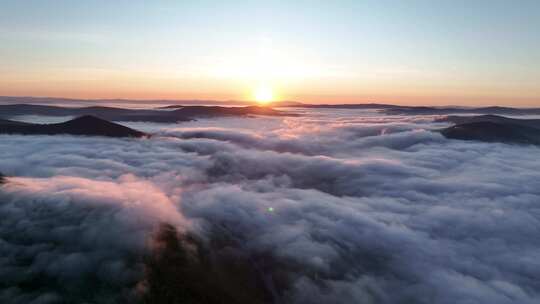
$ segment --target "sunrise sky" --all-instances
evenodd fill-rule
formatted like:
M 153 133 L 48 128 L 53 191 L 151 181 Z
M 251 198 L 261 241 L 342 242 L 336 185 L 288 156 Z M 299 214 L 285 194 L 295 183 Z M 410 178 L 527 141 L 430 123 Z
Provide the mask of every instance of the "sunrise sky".
M 247 100 L 271 94 L 272 99 L 319 103 L 385 102 L 398 104 L 471 105 L 497 104 L 519 106 L 540 106 L 540 0 L 503 1 L 496 0 L 414 1 L 149 1 L 54 1 L 0 1 L 0 95 L 87 98 L 178 99 Z

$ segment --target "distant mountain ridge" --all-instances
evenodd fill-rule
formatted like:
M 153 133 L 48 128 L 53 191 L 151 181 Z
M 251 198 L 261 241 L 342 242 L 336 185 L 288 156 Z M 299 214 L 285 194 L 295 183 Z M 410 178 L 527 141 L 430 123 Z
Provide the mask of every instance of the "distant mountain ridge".
M 267 107 L 254 106 L 234 107 L 210 106 L 183 106 L 177 109 L 168 111 L 164 110 L 147 109 L 129 109 L 99 106 L 81 107 L 65 107 L 46 105 L 24 104 L 10 104 L 8 105 L 0 105 L 0 118 L 9 119 L 19 116 L 24 115 L 59 116 L 76 116 L 91 115 L 105 120 L 114 121 L 119 121 L 169 123 L 174 123 L 182 121 L 189 121 L 201 117 L 237 116 L 254 115 L 268 115 L 272 116 L 293 115 Z
M 540 119 L 517 119 L 493 115 L 482 115 L 478 116 L 449 116 L 435 121 L 443 122 L 443 121 L 456 123 L 456 125 L 440 130 L 441 134 L 449 139 L 474 140 L 488 142 L 496 142 L 520 144 L 527 144 L 540 145 Z
M 228 106 L 234 105 L 239 106 L 247 106 L 255 104 L 255 101 L 243 100 L 222 100 L 200 99 L 124 99 L 120 98 L 100 99 L 81 99 L 73 98 L 51 97 L 12 96 L 0 96 L 0 104 L 20 104 L 24 103 L 49 105 L 68 104 L 79 106 L 102 104 L 106 105 L 109 104 L 137 104 L 146 105 L 151 104 L 160 105 L 164 108 L 168 105 L 174 104 L 177 105 L 205 105 Z M 276 101 L 273 106 L 282 106 L 301 105 L 302 103 L 294 101 Z
M 331 109 L 376 109 L 381 110 L 384 114 L 395 115 L 439 115 L 462 114 L 484 114 L 507 115 L 540 115 L 540 107 L 520 108 L 497 106 L 475 107 L 451 106 L 408 106 L 383 103 L 374 103 L 370 102 L 366 103 L 338 104 L 312 104 L 293 101 L 277 101 L 272 103 L 272 107 L 324 108 Z M 235 100 L 220 101 L 218 100 L 183 100 L 161 99 L 148 100 L 128 99 L 87 99 L 40 97 L 0 96 L 0 106 L 12 104 L 29 104 L 40 105 L 71 104 L 79 107 L 90 104 L 94 105 L 99 104 L 138 104 L 145 105 L 154 104 L 159 109 L 174 109 L 192 106 L 220 106 L 225 107 L 233 105 L 242 106 L 253 106 L 255 101 Z M 141 111 L 153 111 L 151 110 L 138 110 Z M 87 114 L 94 115 L 94 113 L 88 113 Z
M 410 107 L 407 106 L 403 107 L 396 107 L 385 109 L 383 113 L 391 115 L 438 115 L 461 114 L 470 114 L 515 115 L 540 115 L 540 108 L 518 108 L 494 106 L 486 107 L 427 107 L 423 106 L 417 107 Z
M 389 115 L 438 115 L 461 114 L 474 114 L 525 115 L 540 115 L 540 108 L 520 108 L 493 106 L 485 107 L 471 107 L 449 106 L 436 107 L 426 106 L 406 106 L 389 104 L 373 103 L 365 103 L 363 104 L 301 104 L 286 106 L 289 107 L 327 109 L 369 109 L 380 110 L 381 113 Z
M 146 135 L 145 133 L 111 122 L 92 116 L 86 115 L 62 123 L 50 124 L 38 124 L 28 123 L 6 120 L 0 120 L 0 134 L 44 135 L 58 135 L 62 134 L 75 135 L 98 136 L 115 137 L 142 137 Z
M 436 119 L 435 122 L 451 122 L 457 124 L 461 124 L 477 122 L 490 122 L 502 124 L 515 124 L 529 127 L 538 128 L 540 129 L 540 119 L 518 119 L 495 115 L 489 115 L 467 116 L 450 115 L 445 117 Z

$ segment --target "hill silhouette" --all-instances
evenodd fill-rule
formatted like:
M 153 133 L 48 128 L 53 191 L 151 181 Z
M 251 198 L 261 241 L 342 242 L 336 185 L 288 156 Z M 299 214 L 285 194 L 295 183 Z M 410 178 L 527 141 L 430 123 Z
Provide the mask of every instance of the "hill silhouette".
M 529 144 L 540 145 L 540 120 L 534 119 L 516 119 L 493 115 L 483 115 L 479 116 L 450 116 L 436 121 L 448 121 L 457 123 L 456 125 L 440 130 L 441 134 L 448 138 L 466 140 L 475 140 L 487 142 L 497 142 L 523 144 Z
M 502 124 L 514 124 L 519 125 L 536 128 L 540 128 L 540 119 L 520 119 L 512 118 L 496 115 L 488 115 L 468 116 L 450 115 L 442 118 L 436 119 L 436 122 L 451 122 L 456 124 L 460 124 L 478 122 L 490 122 Z
M 0 134 L 12 134 L 35 135 L 52 135 L 63 134 L 78 135 L 95 136 L 118 137 L 141 137 L 146 135 L 145 133 L 108 121 L 90 115 L 86 115 L 62 123 L 50 124 L 36 124 L 5 120 L 0 120 Z

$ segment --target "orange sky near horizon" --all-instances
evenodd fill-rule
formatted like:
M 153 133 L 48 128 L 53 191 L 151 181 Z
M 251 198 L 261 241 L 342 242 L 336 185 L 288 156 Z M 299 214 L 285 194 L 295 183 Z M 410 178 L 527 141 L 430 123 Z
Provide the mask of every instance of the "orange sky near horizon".
M 65 80 L 34 82 L 28 81 L 9 82 L 0 80 L 0 96 L 54 97 L 59 98 L 88 99 L 122 99 L 145 100 L 196 100 L 235 101 L 254 101 L 253 91 L 256 85 L 251 86 L 231 81 L 225 81 L 221 83 L 213 82 L 207 86 L 194 87 L 182 86 L 180 81 L 157 81 L 161 86 L 156 84 L 154 80 L 141 79 L 136 81 L 110 80 L 102 80 L 96 79 L 83 81 Z M 479 106 L 496 105 L 520 107 L 540 107 L 540 97 L 526 94 L 510 94 L 503 92 L 491 95 L 487 94 L 475 94 L 461 95 L 457 92 L 446 93 L 440 92 L 426 93 L 426 89 L 410 90 L 392 93 L 391 86 L 387 91 L 366 89 L 362 92 L 355 94 L 352 89 L 341 95 L 330 90 L 322 90 L 303 88 L 297 89 L 285 86 L 272 87 L 275 96 L 273 101 L 295 101 L 304 103 L 323 104 L 380 103 L 385 103 L 401 105 L 428 105 L 441 106 L 446 105 Z M 168 86 L 162 84 L 172 83 Z
M 406 105 L 454 105 L 473 106 L 496 105 L 523 107 L 540 106 L 540 5 L 538 1 L 522 1 L 518 4 L 480 0 L 461 4 L 450 1 L 394 1 L 390 4 L 375 0 L 355 1 L 254 1 L 195 2 L 189 1 L 99 1 L 95 2 L 59 0 L 50 3 L 43 1 L 7 1 L 0 11 L 0 95 L 92 99 L 251 100 L 260 86 L 267 87 L 274 99 L 310 103 L 386 103 Z

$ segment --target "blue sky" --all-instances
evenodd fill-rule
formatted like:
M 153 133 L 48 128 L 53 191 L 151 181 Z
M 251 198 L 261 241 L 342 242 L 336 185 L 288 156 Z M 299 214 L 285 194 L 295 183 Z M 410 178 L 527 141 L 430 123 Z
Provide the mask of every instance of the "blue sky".
M 195 1 L 0 1 L 0 94 L 81 97 L 249 99 L 249 92 L 262 83 L 273 88 L 279 98 L 318 102 L 393 101 L 397 103 L 494 103 L 524 105 L 540 104 L 540 1 Z

